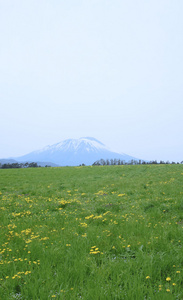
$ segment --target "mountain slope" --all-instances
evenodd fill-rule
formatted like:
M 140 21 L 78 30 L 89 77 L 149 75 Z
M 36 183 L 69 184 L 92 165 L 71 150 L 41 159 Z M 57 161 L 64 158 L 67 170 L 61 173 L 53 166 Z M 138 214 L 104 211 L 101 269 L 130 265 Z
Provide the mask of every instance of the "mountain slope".
M 68 139 L 53 145 L 47 146 L 40 150 L 34 151 L 26 155 L 14 159 L 18 161 L 35 161 L 33 162 L 49 161 L 58 165 L 63 166 L 76 166 L 83 163 L 87 165 L 91 165 L 97 160 L 102 159 L 100 158 L 107 159 L 114 159 L 114 158 L 123 160 L 127 162 L 135 158 L 125 154 L 121 154 L 112 152 L 102 143 L 94 138 L 88 137 L 78 139 Z

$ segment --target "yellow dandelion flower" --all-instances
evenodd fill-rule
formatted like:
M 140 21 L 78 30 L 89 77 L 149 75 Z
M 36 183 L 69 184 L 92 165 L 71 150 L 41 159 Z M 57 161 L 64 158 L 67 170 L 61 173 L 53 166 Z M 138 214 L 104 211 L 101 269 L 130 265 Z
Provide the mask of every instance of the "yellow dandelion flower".
M 171 281 L 171 279 L 172 278 L 168 277 L 167 276 L 166 281 Z
M 146 279 L 150 279 L 150 276 L 146 276 Z

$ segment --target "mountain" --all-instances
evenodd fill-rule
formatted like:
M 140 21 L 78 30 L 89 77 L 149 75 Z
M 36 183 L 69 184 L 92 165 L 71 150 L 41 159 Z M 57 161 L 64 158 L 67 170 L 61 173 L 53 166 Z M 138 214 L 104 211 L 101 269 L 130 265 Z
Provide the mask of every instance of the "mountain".
M 133 157 L 126 154 L 120 154 L 115 152 L 111 152 L 105 145 L 96 139 L 91 137 L 85 137 L 77 139 L 68 139 L 60 142 L 56 144 L 47 146 L 40 150 L 34 151 L 30 153 L 20 157 L 15 158 L 17 161 L 22 162 L 28 161 L 37 162 L 43 162 L 48 161 L 56 164 L 60 166 L 77 166 L 84 163 L 86 165 L 92 165 L 96 161 L 102 158 L 105 159 L 119 159 L 123 160 L 127 162 L 133 159 L 137 159 Z
M 17 161 L 13 159 L 0 159 L 0 164 L 3 164 L 1 165 L 6 164 L 10 164 L 17 163 Z

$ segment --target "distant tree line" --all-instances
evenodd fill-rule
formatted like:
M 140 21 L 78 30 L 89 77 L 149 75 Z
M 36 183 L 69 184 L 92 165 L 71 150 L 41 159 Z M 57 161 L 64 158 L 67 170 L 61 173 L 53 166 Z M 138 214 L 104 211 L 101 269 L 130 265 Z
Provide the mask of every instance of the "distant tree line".
M 101 159 L 96 161 L 91 165 L 95 166 L 114 165 L 133 165 L 150 164 L 179 164 L 179 162 L 173 162 L 175 161 L 169 162 L 170 161 L 163 162 L 165 161 L 160 160 L 160 162 L 157 162 L 157 160 L 150 161 L 138 160 L 133 160 L 133 159 L 128 162 L 127 162 L 123 160 L 117 159 L 109 159 L 103 160 L 105 159 Z M 183 164 L 183 161 L 181 161 L 181 164 Z
M 115 165 L 135 165 L 158 164 L 179 164 L 179 162 L 175 162 L 173 161 L 171 162 L 167 161 L 165 162 L 161 160 L 160 162 L 157 162 L 157 160 L 150 161 L 138 160 L 132 160 L 127 162 L 123 160 L 117 159 L 101 159 L 96 161 L 91 165 L 94 166 Z M 24 163 L 20 163 L 16 162 L 17 163 L 9 163 L 1 164 L 0 162 L 0 169 L 4 169 L 23 168 L 33 168 L 42 167 L 39 165 L 35 162 L 27 163 L 29 162 Z M 83 164 L 78 165 L 80 166 L 85 166 L 84 162 Z M 45 167 L 50 167 L 49 165 L 45 165 Z M 183 161 L 181 161 L 181 164 L 183 164 Z
M 20 163 L 16 162 L 17 163 L 10 163 L 0 164 L 0 169 L 5 169 L 20 168 L 31 168 L 40 167 L 37 163 L 33 162 L 29 163 L 28 162 L 24 163 Z

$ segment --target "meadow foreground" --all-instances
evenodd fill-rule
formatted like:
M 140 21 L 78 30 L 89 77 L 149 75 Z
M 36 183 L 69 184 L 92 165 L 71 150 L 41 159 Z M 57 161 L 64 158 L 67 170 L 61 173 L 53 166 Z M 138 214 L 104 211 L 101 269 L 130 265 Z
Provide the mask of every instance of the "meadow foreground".
M 13 299 L 69 299 L 101 300 L 112 299 L 166 299 L 183 299 L 183 250 L 182 246 L 183 238 L 183 165 L 138 165 L 133 166 L 75 167 L 16 169 L 0 170 L 0 300 Z

